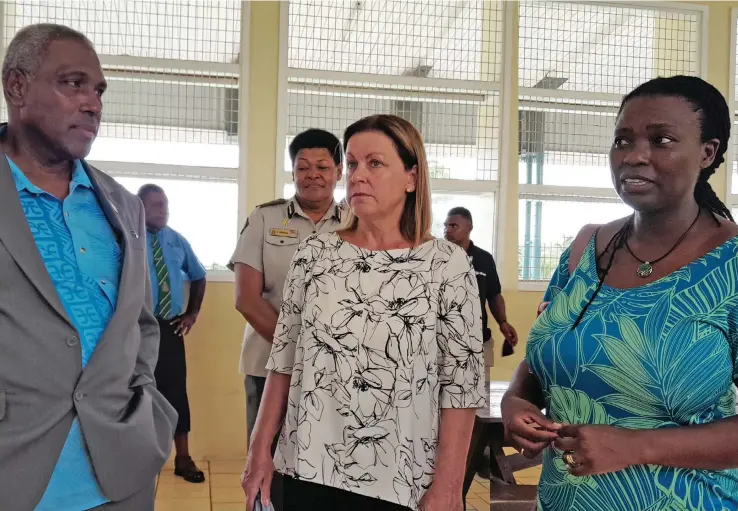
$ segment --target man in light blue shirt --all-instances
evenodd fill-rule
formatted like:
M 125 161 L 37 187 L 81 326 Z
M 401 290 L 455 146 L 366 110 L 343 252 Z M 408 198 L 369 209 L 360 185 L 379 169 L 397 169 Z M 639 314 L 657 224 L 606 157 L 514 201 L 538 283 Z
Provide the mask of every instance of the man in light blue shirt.
M 186 367 L 184 339 L 196 321 L 204 298 L 206 283 L 206 270 L 197 258 L 186 239 L 167 225 L 169 215 L 168 200 L 163 189 L 155 184 L 148 184 L 141 187 L 138 194 L 144 205 L 146 213 L 148 255 L 150 275 L 153 293 L 154 312 L 160 326 L 160 343 L 159 358 L 155 373 L 158 388 L 178 412 L 179 418 L 174 437 L 176 453 L 174 474 L 192 483 L 201 483 L 205 481 L 204 473 L 197 468 L 189 453 L 188 436 L 190 429 L 190 412 L 186 384 Z M 184 304 L 185 281 L 190 281 L 190 294 L 186 309 Z

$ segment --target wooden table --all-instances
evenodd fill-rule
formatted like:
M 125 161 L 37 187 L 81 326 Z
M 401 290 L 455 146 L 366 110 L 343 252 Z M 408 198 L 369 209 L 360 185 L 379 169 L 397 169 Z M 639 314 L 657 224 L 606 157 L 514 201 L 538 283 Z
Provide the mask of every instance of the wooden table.
M 509 456 L 505 454 L 503 449 L 506 445 L 500 407 L 503 394 L 507 391 L 510 382 L 496 381 L 490 381 L 486 406 L 477 412 L 470 446 L 464 483 L 464 497 L 465 497 L 477 471 L 478 466 L 484 459 L 484 450 L 489 447 L 490 454 L 490 476 L 492 481 L 505 485 L 517 485 L 514 475 L 516 471 L 535 466 L 541 463 L 540 458 L 530 460 L 518 454 Z
M 490 475 L 501 480 L 515 484 L 514 479 L 508 467 L 500 467 L 495 454 L 502 451 L 504 440 L 504 430 L 501 417 L 500 404 L 502 397 L 508 386 L 508 382 L 489 381 L 488 386 L 487 401 L 484 407 L 477 411 L 467 463 L 463 493 L 465 498 L 477 471 L 477 469 L 484 460 L 484 452 L 489 446 L 491 467 Z

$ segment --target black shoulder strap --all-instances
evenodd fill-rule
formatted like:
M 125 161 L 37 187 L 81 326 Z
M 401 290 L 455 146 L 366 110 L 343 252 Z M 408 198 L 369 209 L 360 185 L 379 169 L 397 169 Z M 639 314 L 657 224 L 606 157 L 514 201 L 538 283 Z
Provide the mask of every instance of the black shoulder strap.
M 257 208 L 260 208 L 284 204 L 288 202 L 286 199 L 281 198 L 275 200 L 264 203 L 257 206 Z
M 247 218 L 244 225 L 239 234 L 240 236 L 245 231 L 249 224 L 249 218 Z

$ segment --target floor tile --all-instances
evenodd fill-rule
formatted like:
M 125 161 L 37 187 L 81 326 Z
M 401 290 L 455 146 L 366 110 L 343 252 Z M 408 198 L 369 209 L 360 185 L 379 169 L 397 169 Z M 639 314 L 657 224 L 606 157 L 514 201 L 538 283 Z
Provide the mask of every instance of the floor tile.
M 245 511 L 245 504 L 241 503 L 217 503 L 212 505 L 212 511 Z
M 476 498 L 466 498 L 467 509 L 471 507 L 471 508 L 477 511 L 490 511 L 490 506 L 489 501 L 486 502 L 480 499 Z
M 189 483 L 183 484 L 165 484 L 160 486 L 157 491 L 157 499 L 187 499 L 210 498 L 210 486 L 206 483 L 194 484 Z
M 484 493 L 485 489 L 477 480 L 473 481 L 469 489 L 469 492 L 476 494 L 477 493 Z
M 174 475 L 172 471 L 162 471 L 159 476 L 158 481 L 158 488 L 164 485 L 181 484 L 189 484 L 181 478 Z
M 515 475 L 516 479 L 519 478 L 539 478 L 541 474 L 541 467 L 533 467 L 527 469 L 516 472 Z
M 161 472 L 158 483 L 158 487 L 175 485 L 182 486 L 199 486 L 208 485 L 209 475 L 209 471 L 203 470 L 206 480 L 204 483 L 190 483 L 186 481 L 181 477 L 175 476 L 173 472 Z
M 490 483 L 489 479 L 484 479 L 477 477 L 473 481 L 479 484 L 485 488 L 488 489 L 490 488 Z
M 243 471 L 245 466 L 245 461 L 210 461 L 210 474 L 238 474 L 240 475 Z
M 211 474 L 210 479 L 210 484 L 211 488 L 216 488 L 241 487 L 241 474 L 219 474 Z
M 490 499 L 490 494 L 488 490 L 486 493 L 481 493 L 469 494 L 469 496 L 474 498 L 478 498 L 488 503 L 489 503 Z
M 155 506 L 155 511 L 211 511 L 210 499 L 204 498 L 206 499 L 157 499 Z
M 234 488 L 213 488 L 211 492 L 211 499 L 213 503 L 245 503 L 245 496 L 243 491 L 239 486 Z

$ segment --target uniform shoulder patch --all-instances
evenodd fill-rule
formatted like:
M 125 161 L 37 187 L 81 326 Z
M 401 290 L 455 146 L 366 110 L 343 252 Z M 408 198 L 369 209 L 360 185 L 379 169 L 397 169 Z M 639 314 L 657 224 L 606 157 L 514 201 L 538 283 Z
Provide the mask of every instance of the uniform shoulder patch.
M 288 202 L 286 199 L 277 199 L 272 201 L 271 201 L 258 205 L 257 208 L 262 208 L 267 207 L 284 204 Z
M 249 219 L 247 218 L 244 225 L 239 234 L 241 235 L 246 229 L 249 225 Z

